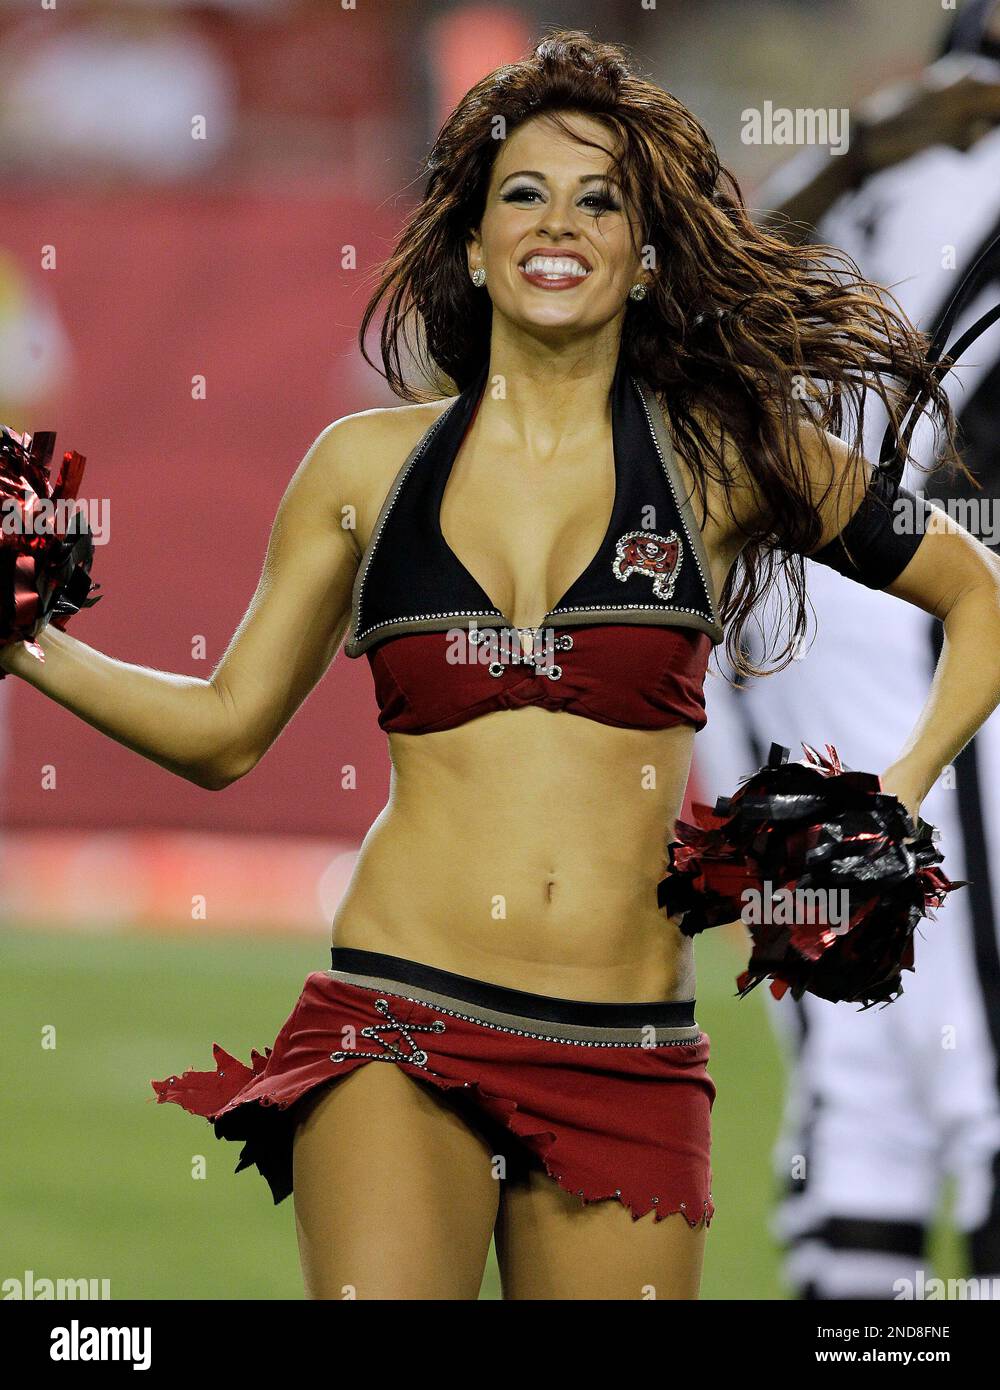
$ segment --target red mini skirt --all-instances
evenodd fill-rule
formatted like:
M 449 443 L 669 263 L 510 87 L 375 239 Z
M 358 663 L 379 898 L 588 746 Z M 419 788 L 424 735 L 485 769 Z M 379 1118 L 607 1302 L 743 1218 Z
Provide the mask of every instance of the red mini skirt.
M 542 996 L 478 981 L 400 958 L 349 948 L 332 948 L 332 970 L 311 973 L 293 1010 L 270 1048 L 253 1053 L 248 1067 L 214 1044 L 215 1069 L 151 1082 L 159 1101 L 173 1103 L 212 1122 L 217 1138 L 244 1142 L 236 1171 L 256 1165 L 278 1203 L 292 1191 L 292 1143 L 300 1112 L 296 1103 L 362 1065 L 387 1062 L 471 1108 L 470 1116 L 509 1133 L 520 1156 L 584 1202 L 618 1199 L 637 1219 L 653 1210 L 656 1220 L 679 1211 L 692 1226 L 711 1222 L 710 1115 L 717 1090 L 707 1071 L 710 1039 L 694 1022 L 694 1001 L 610 1004 Z

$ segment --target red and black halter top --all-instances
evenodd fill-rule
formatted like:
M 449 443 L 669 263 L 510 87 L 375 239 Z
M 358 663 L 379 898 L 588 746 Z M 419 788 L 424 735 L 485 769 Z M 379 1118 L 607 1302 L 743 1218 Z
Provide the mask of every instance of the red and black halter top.
M 616 490 L 610 524 L 595 556 L 533 633 L 531 651 L 525 654 L 523 640 L 446 543 L 440 525 L 441 504 L 450 471 L 487 386 L 488 368 L 434 421 L 403 463 L 383 504 L 355 579 L 347 657 L 369 656 L 383 729 L 412 734 L 444 731 L 491 712 L 535 706 L 626 728 L 657 729 L 687 722 L 699 730 L 706 722 L 703 684 L 711 647 L 723 639 L 704 545 L 678 471 L 660 407 L 647 384 L 630 376 L 619 361 L 612 387 L 612 425 Z

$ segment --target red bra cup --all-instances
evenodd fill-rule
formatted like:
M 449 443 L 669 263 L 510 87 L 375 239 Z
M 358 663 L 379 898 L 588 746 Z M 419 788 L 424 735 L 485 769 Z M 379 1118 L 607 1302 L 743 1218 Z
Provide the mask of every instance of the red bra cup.
M 445 632 L 403 635 L 376 644 L 367 651 L 380 710 L 379 725 L 388 732 L 427 733 L 448 730 L 492 711 L 532 706 L 579 715 L 611 726 L 654 730 L 687 722 L 700 730 L 706 722 L 703 684 L 712 643 L 707 633 L 694 628 L 631 624 L 602 624 L 553 630 L 559 643 L 553 658 L 561 673 L 554 679 L 529 662 L 519 663 L 500 653 L 501 675 L 490 674 L 489 644 L 458 643 Z M 456 662 L 456 651 L 466 658 Z

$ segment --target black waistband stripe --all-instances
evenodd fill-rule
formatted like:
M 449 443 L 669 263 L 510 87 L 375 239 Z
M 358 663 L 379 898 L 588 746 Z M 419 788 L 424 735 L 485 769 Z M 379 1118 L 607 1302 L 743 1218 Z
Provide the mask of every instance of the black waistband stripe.
M 696 1030 L 695 1000 L 612 1003 L 572 1000 L 527 992 L 477 980 L 395 956 L 351 948 L 331 947 L 331 966 L 334 974 L 378 982 L 394 983 L 403 989 L 416 990 L 431 999 L 467 1005 L 471 1011 L 482 1011 L 497 1016 L 582 1029 L 669 1030 Z

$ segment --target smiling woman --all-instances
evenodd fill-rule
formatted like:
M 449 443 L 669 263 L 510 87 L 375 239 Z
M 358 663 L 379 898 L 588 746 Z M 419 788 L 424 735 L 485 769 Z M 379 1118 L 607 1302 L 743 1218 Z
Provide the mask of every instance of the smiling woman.
M 804 614 L 803 555 L 845 535 L 868 496 L 869 465 L 833 435 L 864 388 L 895 402 L 893 377 L 922 388 L 948 441 L 952 419 L 915 331 L 852 269 L 755 229 L 705 130 L 675 98 L 630 72 L 622 51 L 578 33 L 555 33 L 522 62 L 491 72 L 457 105 L 428 157 L 426 194 L 402 232 L 363 318 L 361 338 L 382 309 L 381 365 L 406 406 L 347 417 L 325 429 L 292 479 L 278 513 L 257 595 L 209 683 L 128 667 L 52 632 L 39 671 L 14 655 L 9 667 L 120 741 L 207 787 L 222 788 L 255 766 L 347 638 L 346 656 L 369 658 L 394 767 L 390 800 L 367 835 L 334 923 L 333 969 L 312 974 L 273 1047 L 244 1066 L 217 1047 L 216 1068 L 154 1082 L 159 1097 L 212 1120 L 220 1137 L 245 1141 L 240 1166 L 258 1167 L 278 1202 L 292 1190 L 307 1293 L 322 1298 L 475 1298 L 494 1229 L 507 1298 L 695 1298 L 711 1216 L 709 1039 L 697 1025 L 691 943 L 656 902 L 704 708 L 703 681 L 710 649 L 727 638 L 745 670 L 738 635 L 780 568 L 791 577 L 796 603 L 788 656 Z M 893 539 L 868 516 L 858 574 L 943 617 L 955 647 L 897 779 L 912 794 L 1000 699 L 1000 672 L 974 649 L 1000 650 L 997 570 L 982 547 L 957 530 Z M 422 395 L 401 370 L 413 352 L 432 389 Z M 955 661 L 978 668 L 962 684 Z

